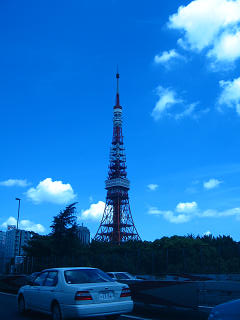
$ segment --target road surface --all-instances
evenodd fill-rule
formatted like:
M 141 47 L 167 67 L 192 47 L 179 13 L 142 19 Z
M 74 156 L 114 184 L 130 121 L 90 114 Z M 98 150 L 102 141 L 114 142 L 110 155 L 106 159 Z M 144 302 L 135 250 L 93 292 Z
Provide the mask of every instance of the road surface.
M 16 295 L 5 293 L 0 293 L 0 319 L 3 320 L 48 320 L 52 319 L 49 316 L 43 315 L 39 313 L 31 312 L 25 316 L 22 316 L 18 314 L 17 310 Z M 157 313 L 151 313 L 147 311 L 139 311 L 133 313 L 129 315 L 124 315 L 119 318 L 119 320 L 198 320 L 195 316 L 192 317 L 188 315 L 172 315 L 169 317 L 165 315 Z M 97 318 L 100 320 L 104 320 L 103 316 L 102 318 Z M 93 318 L 89 318 L 89 320 L 93 320 Z

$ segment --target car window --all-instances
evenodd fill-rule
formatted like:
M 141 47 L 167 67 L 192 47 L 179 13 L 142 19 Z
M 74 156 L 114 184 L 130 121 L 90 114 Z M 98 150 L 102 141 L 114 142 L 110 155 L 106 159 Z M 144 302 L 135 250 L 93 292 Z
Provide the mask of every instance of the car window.
M 109 282 L 113 282 L 113 281 L 107 274 L 102 271 L 98 269 L 79 269 L 77 270 L 68 270 L 64 272 L 65 281 L 69 284 L 92 283 Z
M 42 273 L 36 277 L 33 283 L 33 286 L 42 286 L 48 273 L 49 272 L 44 272 Z
M 44 283 L 44 286 L 56 286 L 57 284 L 58 279 L 58 275 L 57 271 L 50 271 L 48 274 Z
M 31 282 L 33 282 L 40 273 L 41 272 L 36 272 L 32 273 L 32 274 L 28 276 L 28 280 Z
M 126 279 L 130 279 L 130 278 L 127 274 L 121 273 L 117 273 L 115 274 L 117 279 L 122 280 Z
M 114 275 L 112 273 L 108 273 L 106 274 L 112 278 L 114 278 Z

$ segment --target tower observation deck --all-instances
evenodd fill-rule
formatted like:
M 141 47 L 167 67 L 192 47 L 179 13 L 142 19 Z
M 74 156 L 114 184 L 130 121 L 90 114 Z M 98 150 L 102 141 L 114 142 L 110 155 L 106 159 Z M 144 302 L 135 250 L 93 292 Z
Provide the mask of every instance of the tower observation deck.
M 122 107 L 120 106 L 119 91 L 119 73 L 116 74 L 117 84 L 116 103 L 114 107 L 113 122 L 113 134 L 110 152 L 110 162 L 109 166 L 108 177 L 104 184 L 107 191 L 106 202 L 105 208 L 101 222 L 97 232 L 93 240 L 100 241 L 117 243 L 119 244 L 126 241 L 133 240 L 141 240 L 134 224 L 130 208 L 128 192 L 130 188 L 130 182 L 127 178 L 127 172 L 126 159 L 122 131 Z

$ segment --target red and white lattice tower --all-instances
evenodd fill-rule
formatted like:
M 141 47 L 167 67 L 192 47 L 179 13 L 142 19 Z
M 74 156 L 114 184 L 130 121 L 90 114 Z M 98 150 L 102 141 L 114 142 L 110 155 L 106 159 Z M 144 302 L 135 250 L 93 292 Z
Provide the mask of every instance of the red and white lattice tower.
M 113 127 L 113 135 L 110 153 L 110 163 L 109 167 L 108 178 L 105 182 L 105 187 L 107 191 L 105 210 L 104 211 L 100 226 L 94 238 L 95 241 L 111 242 L 120 244 L 122 242 L 133 240 L 141 240 L 134 224 L 130 208 L 129 201 L 128 191 L 130 187 L 130 183 L 127 178 L 125 149 L 124 148 L 122 130 L 122 107 L 120 106 L 119 95 L 119 74 L 116 73 L 117 82 L 116 105 L 114 106 Z

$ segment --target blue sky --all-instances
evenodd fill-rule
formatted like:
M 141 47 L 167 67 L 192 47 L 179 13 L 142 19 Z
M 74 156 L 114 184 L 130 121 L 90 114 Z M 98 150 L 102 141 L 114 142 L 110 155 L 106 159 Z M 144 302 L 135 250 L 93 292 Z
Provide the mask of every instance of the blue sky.
M 239 241 L 240 209 L 240 166 L 239 155 L 240 93 L 240 1 L 220 0 L 171 1 L 165 2 L 155 0 L 141 1 L 27 1 L 15 1 L 0 3 L 0 36 L 1 40 L 0 63 L 0 134 L 1 138 L 0 181 L 0 225 L 3 230 L 8 223 L 14 223 L 17 215 L 17 197 L 21 197 L 21 227 L 47 234 L 52 218 L 67 204 L 77 200 L 79 222 L 89 227 L 93 237 L 98 227 L 106 195 L 104 184 L 107 174 L 109 151 L 112 134 L 112 115 L 116 89 L 115 76 L 117 63 L 120 70 L 120 100 L 123 107 L 124 125 L 123 130 L 127 155 L 128 175 L 132 185 L 129 194 L 132 213 L 138 232 L 143 240 L 153 240 L 163 236 L 210 233 L 214 235 L 227 234 Z

